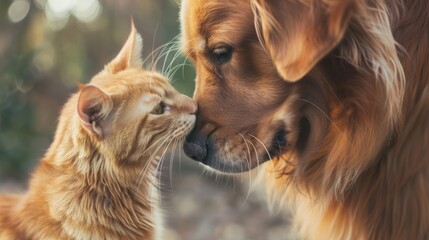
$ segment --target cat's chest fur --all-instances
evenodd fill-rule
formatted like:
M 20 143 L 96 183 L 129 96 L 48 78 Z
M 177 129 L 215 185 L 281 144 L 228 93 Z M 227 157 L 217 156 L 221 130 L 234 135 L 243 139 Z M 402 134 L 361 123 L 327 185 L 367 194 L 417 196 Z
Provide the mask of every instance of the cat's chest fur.
M 70 236 L 75 239 L 154 239 L 154 231 L 156 204 L 156 197 L 157 191 L 152 191 L 150 186 L 147 182 L 143 185 L 138 183 L 127 186 L 121 183 L 104 182 L 99 180 L 95 183 L 87 182 L 81 179 L 74 179 L 73 177 L 69 179 L 59 180 L 65 182 L 57 185 L 62 186 L 57 189 L 50 189 L 50 197 L 49 204 L 50 214 L 56 221 L 61 222 L 63 230 Z
M 4 206 L 2 212 L 7 214 L 8 218 L 0 221 L 0 239 L 16 239 L 18 234 L 34 239 L 159 239 L 160 222 L 158 222 L 157 189 L 149 181 L 155 182 L 154 175 L 150 174 L 142 181 L 137 180 L 133 183 L 114 182 L 110 179 L 105 179 L 99 175 L 97 179 L 85 178 L 78 174 L 59 174 L 48 164 L 41 164 L 36 172 L 39 176 L 34 178 L 31 183 L 33 191 L 15 201 L 9 201 L 10 206 Z M 47 171 L 50 175 L 43 175 Z

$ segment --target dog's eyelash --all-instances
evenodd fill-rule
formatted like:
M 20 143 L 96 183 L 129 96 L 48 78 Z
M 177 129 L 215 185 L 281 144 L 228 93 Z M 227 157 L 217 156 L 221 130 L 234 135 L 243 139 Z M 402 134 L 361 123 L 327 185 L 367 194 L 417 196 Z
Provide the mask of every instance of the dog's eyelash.
M 214 63 L 219 64 L 219 65 L 227 63 L 231 58 L 232 57 L 233 49 L 231 46 L 227 45 L 223 45 L 218 47 L 213 48 L 210 52 L 210 57 Z

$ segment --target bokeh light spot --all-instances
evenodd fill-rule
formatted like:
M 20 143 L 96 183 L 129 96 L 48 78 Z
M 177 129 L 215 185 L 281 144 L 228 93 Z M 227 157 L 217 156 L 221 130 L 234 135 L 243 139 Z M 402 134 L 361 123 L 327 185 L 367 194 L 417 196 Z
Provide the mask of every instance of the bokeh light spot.
M 51 10 L 53 15 L 58 18 L 68 18 L 70 14 L 70 12 L 74 7 L 76 4 L 76 0 L 48 0 L 47 5 L 49 9 L 50 10 Z
M 77 2 L 77 3 L 73 9 L 72 13 L 79 21 L 84 22 L 91 22 L 95 20 L 99 15 L 100 14 L 101 6 L 98 0 L 88 0 L 82 1 L 82 0 Z
M 10 21 L 14 23 L 20 22 L 21 21 L 28 15 L 30 8 L 30 3 L 26 0 L 17 0 L 13 1 L 8 10 L 8 16 Z

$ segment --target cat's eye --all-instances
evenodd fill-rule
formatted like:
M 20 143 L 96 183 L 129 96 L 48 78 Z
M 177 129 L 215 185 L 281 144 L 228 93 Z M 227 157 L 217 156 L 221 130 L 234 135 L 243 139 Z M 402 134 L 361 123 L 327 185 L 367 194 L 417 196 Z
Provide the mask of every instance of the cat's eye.
M 211 55 L 211 59 L 216 63 L 220 65 L 226 63 L 231 59 L 233 51 L 233 49 L 231 46 L 227 45 L 222 45 L 212 49 L 210 55 Z
M 167 105 L 163 102 L 161 102 L 156 106 L 154 108 L 151 112 L 151 114 L 157 115 L 161 115 L 165 113 L 165 112 L 170 110 L 171 108 L 171 107 Z

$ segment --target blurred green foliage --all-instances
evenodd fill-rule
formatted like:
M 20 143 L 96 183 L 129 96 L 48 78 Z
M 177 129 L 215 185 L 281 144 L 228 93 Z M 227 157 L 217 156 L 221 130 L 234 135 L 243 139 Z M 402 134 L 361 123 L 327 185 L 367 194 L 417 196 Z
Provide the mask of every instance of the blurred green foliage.
M 131 16 L 133 18 L 137 29 L 142 34 L 144 41 L 144 57 L 147 57 L 146 67 L 160 71 L 171 77 L 174 86 L 180 91 L 192 96 L 195 75 L 193 70 L 184 57 L 177 53 L 178 45 L 179 24 L 178 19 L 179 3 L 172 0 L 156 0 L 126 1 L 104 0 L 14 0 L 0 2 L 0 179 L 25 179 L 52 140 L 61 106 L 75 89 L 78 82 L 88 82 L 93 75 L 100 71 L 107 62 L 112 59 L 119 50 L 129 33 Z

